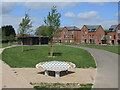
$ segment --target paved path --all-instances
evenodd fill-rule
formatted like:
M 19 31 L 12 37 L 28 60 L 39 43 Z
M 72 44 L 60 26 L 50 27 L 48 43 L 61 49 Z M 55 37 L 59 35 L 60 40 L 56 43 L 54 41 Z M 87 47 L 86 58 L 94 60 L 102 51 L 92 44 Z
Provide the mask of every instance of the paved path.
M 72 47 L 81 48 L 86 50 L 90 52 L 94 57 L 96 61 L 97 65 L 97 73 L 95 83 L 93 87 L 94 88 L 118 88 L 118 54 L 115 54 L 107 51 L 101 50 L 90 48 L 75 46 L 71 45 L 67 45 L 67 46 Z M 87 59 L 87 56 L 86 57 Z
M 29 84 L 31 83 L 27 82 L 27 80 L 23 77 L 19 75 L 18 75 L 14 72 L 12 68 L 11 68 L 1 60 L 0 61 L 0 89 L 3 88 L 32 88 L 30 89 L 31 90 L 31 89 L 34 90 L 32 89 L 34 87 L 31 85 Z M 0 48 L 0 55 L 4 49 L 2 48 Z M 9 48 L 11 47 L 6 47 Z

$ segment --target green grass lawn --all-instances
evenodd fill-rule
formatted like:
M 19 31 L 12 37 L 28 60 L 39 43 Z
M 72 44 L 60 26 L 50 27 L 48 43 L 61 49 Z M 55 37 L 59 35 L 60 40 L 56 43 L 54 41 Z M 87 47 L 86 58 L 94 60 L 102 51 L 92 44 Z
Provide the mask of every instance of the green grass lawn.
M 1 45 L 3 46 L 0 48 L 4 48 L 10 46 L 12 46 L 7 43 L 5 43 Z
M 0 48 L 3 48 L 14 45 L 17 45 L 17 43 L 12 43 L 10 44 L 6 43 L 2 43 L 0 46 Z
M 51 61 L 55 60 L 56 61 L 64 61 L 71 62 L 75 63 L 78 68 L 87 68 L 91 67 L 95 68 L 96 67 L 95 62 L 93 58 L 90 53 L 82 49 L 74 48 L 74 47 L 58 46 L 54 46 L 54 55 L 57 57 L 53 58 L 46 57 L 49 56 L 49 50 L 50 50 L 49 46 L 24 46 L 24 52 L 21 51 L 21 47 L 19 46 L 16 47 L 10 48 L 4 50 L 2 54 L 2 60 L 9 65 L 14 68 L 17 67 L 35 67 L 36 64 L 40 62 Z
M 68 45 L 75 45 L 83 47 L 93 48 L 98 49 L 105 50 L 113 53 L 120 54 L 119 47 L 120 49 L 120 46 L 110 46 L 106 45 L 108 46 L 96 45 L 86 45 L 74 44 L 65 44 Z
M 91 90 L 93 84 L 86 84 L 72 83 L 40 83 L 40 85 L 39 86 L 35 86 L 33 87 L 37 90 L 42 90 L 46 89 L 51 90 L 71 90 L 69 89 L 76 90 Z

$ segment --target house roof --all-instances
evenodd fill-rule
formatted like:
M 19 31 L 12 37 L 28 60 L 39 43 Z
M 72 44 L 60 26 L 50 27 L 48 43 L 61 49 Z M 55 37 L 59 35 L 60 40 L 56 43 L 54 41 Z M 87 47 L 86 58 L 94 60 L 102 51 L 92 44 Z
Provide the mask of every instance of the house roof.
M 116 30 L 117 25 L 112 25 L 109 29 L 108 33 L 109 32 L 115 32 Z
M 74 26 L 65 26 L 67 29 L 73 31 L 80 30 L 78 27 Z
M 89 32 L 96 32 L 96 31 L 100 25 L 85 25 L 88 29 Z
M 61 30 L 65 27 L 59 27 L 60 31 Z
M 22 36 L 20 34 L 16 34 L 16 37 Z M 29 34 L 24 34 L 24 36 L 32 36 Z

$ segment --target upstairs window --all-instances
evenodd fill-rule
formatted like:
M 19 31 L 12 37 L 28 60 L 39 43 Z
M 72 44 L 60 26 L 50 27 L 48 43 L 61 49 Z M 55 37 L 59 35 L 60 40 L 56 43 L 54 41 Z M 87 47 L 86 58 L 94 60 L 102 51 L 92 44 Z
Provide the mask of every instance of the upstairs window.
M 72 36 L 74 33 L 74 31 L 72 31 Z
M 85 36 L 86 35 L 82 35 L 83 39 Z
M 73 38 L 74 38 L 73 34 L 72 37 Z
M 94 38 L 94 35 L 90 36 L 93 38 Z
M 68 32 L 64 31 L 64 35 L 65 34 Z

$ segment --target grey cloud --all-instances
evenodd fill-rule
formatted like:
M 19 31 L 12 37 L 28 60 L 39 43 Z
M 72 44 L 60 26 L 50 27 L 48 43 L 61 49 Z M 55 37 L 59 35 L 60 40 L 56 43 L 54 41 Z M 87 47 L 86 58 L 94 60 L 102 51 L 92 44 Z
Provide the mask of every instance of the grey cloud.
M 2 3 L 2 14 L 5 14 L 11 12 L 14 8 L 15 3 L 9 2 L 6 2 Z

